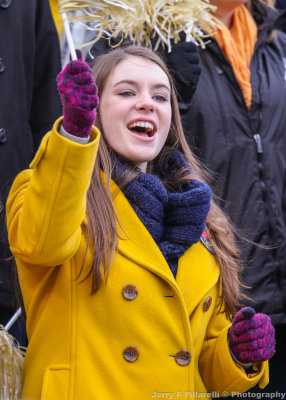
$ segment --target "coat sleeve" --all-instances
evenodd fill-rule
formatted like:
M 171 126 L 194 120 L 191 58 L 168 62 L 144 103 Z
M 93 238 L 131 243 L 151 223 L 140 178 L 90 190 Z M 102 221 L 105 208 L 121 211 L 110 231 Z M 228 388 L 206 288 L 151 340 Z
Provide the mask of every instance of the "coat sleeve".
M 52 131 L 45 136 L 37 153 L 28 170 L 21 172 L 15 180 L 10 192 L 7 203 L 7 224 L 11 251 L 17 257 L 28 263 L 46 266 L 54 266 L 59 265 L 74 255 L 78 248 L 81 236 L 81 224 L 84 218 L 86 209 L 86 195 L 89 186 L 99 142 L 99 131 L 94 126 L 91 135 L 91 140 L 86 146 L 71 141 L 61 136 L 58 131 L 61 122 L 60 118 L 55 124 Z
M 225 313 L 218 313 L 218 303 L 214 310 L 208 326 L 199 361 L 199 369 L 204 382 L 209 392 L 216 391 L 220 392 L 224 397 L 234 395 L 234 393 L 241 393 L 246 391 L 258 383 L 260 388 L 264 388 L 269 383 L 269 377 L 268 362 L 264 362 L 259 364 L 259 372 L 247 375 L 242 367 L 238 366 L 233 360 L 228 345 L 228 333 L 231 323 L 227 321 Z

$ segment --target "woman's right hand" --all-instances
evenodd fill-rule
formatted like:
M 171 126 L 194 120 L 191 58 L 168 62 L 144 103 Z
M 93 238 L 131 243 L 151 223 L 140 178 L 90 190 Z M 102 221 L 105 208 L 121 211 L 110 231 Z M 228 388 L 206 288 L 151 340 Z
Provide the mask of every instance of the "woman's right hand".
M 62 125 L 66 132 L 79 137 L 89 137 L 96 115 L 96 109 L 99 103 L 97 92 L 97 87 L 94 80 L 92 72 L 89 66 L 81 59 L 70 61 L 57 77 L 58 88 L 63 106 L 63 120 Z

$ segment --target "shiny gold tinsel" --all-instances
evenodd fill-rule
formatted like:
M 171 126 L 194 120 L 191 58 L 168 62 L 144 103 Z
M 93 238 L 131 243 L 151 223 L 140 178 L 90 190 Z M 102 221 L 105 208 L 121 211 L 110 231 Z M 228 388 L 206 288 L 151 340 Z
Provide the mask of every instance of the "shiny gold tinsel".
M 22 369 L 24 357 L 24 349 L 20 347 L 18 343 L 5 329 L 1 324 L 0 327 L 0 400 L 19 400 L 21 396 L 22 384 Z
M 60 10 L 67 13 L 69 22 L 96 23 L 92 29 L 96 32 L 96 36 L 94 40 L 84 45 L 91 45 L 97 41 L 102 37 L 120 37 L 123 39 L 129 39 L 136 43 L 151 47 L 151 39 L 158 37 L 155 47 L 155 51 L 160 43 L 167 46 L 170 52 L 172 38 L 176 44 L 180 39 L 179 35 L 182 31 L 186 33 L 186 41 L 193 41 L 203 45 L 202 37 L 205 36 L 203 31 L 209 31 L 216 26 L 216 22 L 215 17 L 210 13 L 216 8 L 208 3 L 209 0 L 127 0 L 123 1 L 115 0 L 58 0 L 59 4 Z M 76 17 L 69 13 L 78 10 L 83 10 L 82 15 Z

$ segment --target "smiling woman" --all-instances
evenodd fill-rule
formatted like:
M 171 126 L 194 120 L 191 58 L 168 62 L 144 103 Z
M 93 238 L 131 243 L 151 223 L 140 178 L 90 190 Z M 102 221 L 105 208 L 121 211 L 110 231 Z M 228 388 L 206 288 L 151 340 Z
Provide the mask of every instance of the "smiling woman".
M 240 266 L 231 226 L 212 198 L 211 190 L 204 181 L 202 170 L 187 146 L 182 129 L 173 82 L 165 65 L 155 53 L 142 47 L 133 46 L 115 50 L 99 58 L 92 72 L 82 59 L 70 62 L 57 79 L 63 105 L 63 117 L 56 122 L 52 131 L 46 135 L 30 168 L 17 176 L 10 193 L 7 208 L 10 245 L 16 259 L 25 304 L 29 342 L 24 364 L 23 399 L 59 400 L 86 399 L 92 400 L 137 399 L 146 400 L 176 393 L 193 393 L 203 397 L 226 390 L 241 392 L 258 383 L 263 387 L 267 384 L 268 360 L 274 352 L 273 328 L 266 316 L 257 315 L 249 308 L 241 309 L 231 325 L 230 318 L 242 297 L 239 278 Z
M 157 157 L 166 141 L 170 129 L 171 119 L 170 85 L 168 77 L 164 71 L 155 63 L 137 56 L 132 56 L 120 62 L 107 79 L 101 99 L 101 107 L 102 111 L 101 116 L 102 128 L 106 140 L 116 153 L 131 161 L 146 173 L 147 163 Z

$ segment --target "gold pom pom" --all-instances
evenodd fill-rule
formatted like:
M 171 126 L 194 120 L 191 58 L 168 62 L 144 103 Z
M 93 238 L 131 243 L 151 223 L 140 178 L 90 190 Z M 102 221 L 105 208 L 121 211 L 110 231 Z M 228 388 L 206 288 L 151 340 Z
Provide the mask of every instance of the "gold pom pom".
M 216 19 L 211 13 L 216 7 L 209 4 L 209 0 L 127 0 L 123 1 L 115 0 L 103 0 L 99 1 L 93 0 L 59 0 L 59 6 L 62 12 L 69 13 L 73 11 L 82 10 L 83 12 L 81 16 L 76 16 L 68 15 L 69 22 L 81 22 L 84 24 L 94 22 L 94 27 L 87 27 L 96 31 L 96 39 L 84 45 L 91 45 L 98 41 L 101 37 L 120 37 L 123 39 L 129 39 L 138 45 L 143 44 L 148 47 L 151 47 L 151 39 L 157 38 L 155 49 L 161 44 L 168 47 L 168 51 L 171 51 L 171 39 L 176 43 L 180 40 L 179 34 L 184 31 L 186 35 L 186 41 L 192 41 L 204 46 L 202 38 L 206 36 L 203 31 L 208 32 L 216 27 Z
M 4 327 L 0 324 L 0 399 L 11 400 L 19 400 L 21 396 L 22 386 L 22 370 L 25 351 L 24 350 L 15 339 L 14 337 L 10 335 Z

